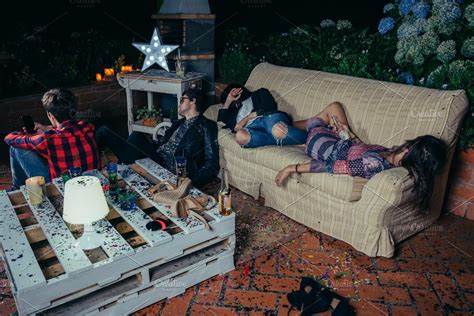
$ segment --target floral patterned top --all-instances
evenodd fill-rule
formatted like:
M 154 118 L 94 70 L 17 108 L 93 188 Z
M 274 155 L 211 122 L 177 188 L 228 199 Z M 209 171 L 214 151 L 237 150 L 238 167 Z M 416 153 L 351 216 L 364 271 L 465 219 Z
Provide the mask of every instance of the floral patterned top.
M 344 140 L 334 131 L 320 118 L 316 116 L 308 120 L 307 125 L 308 136 L 305 147 L 306 153 L 313 158 L 310 163 L 310 172 L 325 172 L 337 174 L 346 174 L 366 178 L 370 178 L 381 171 L 395 167 L 394 165 L 384 158 L 380 153 L 391 150 L 383 146 L 366 144 L 360 141 L 351 139 Z

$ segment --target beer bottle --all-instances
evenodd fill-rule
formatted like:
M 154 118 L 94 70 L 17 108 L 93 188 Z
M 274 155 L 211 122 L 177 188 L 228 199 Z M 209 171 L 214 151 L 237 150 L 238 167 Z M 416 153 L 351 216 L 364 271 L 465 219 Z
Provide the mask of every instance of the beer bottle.
M 226 216 L 231 214 L 231 193 L 226 176 L 225 170 L 223 167 L 221 170 L 221 188 L 219 192 L 218 198 L 219 204 L 219 211 L 221 215 Z

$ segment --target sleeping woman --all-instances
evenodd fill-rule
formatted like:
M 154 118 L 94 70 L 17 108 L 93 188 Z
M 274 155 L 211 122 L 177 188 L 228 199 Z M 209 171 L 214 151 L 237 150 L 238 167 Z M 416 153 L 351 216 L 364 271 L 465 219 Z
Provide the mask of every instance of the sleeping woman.
M 306 137 L 306 131 L 294 127 L 288 114 L 277 109 L 277 104 L 275 100 L 268 89 L 262 88 L 250 92 L 245 86 L 238 84 L 231 84 L 221 93 L 221 101 L 223 105 L 218 114 L 218 121 L 225 123 L 225 127 L 236 133 L 235 138 L 236 142 L 243 148 L 253 148 L 270 145 L 295 145 L 304 144 Z
M 370 178 L 381 171 L 396 167 L 405 167 L 414 179 L 414 188 L 418 206 L 422 209 L 426 209 L 433 190 L 435 175 L 440 173 L 446 161 L 447 151 L 447 145 L 440 139 L 430 135 L 420 136 L 414 139 L 408 140 L 399 146 L 388 148 L 380 145 L 366 144 L 359 139 L 349 126 L 343 107 L 338 101 L 330 104 L 315 116 L 309 119 L 295 122 L 293 126 L 308 131 L 305 147 L 306 154 L 312 158 L 309 162 L 298 164 L 289 165 L 279 171 L 275 181 L 278 186 L 282 186 L 287 178 L 293 173 L 315 173 L 326 172 L 336 174 L 346 174 L 366 178 Z

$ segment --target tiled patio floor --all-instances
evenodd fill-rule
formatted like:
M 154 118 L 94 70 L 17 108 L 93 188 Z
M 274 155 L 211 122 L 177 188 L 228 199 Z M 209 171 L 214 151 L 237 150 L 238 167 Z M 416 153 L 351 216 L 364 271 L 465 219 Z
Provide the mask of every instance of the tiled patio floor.
M 474 235 L 474 222 L 450 215 L 444 217 L 434 226 L 400 245 L 394 258 L 370 258 L 359 253 L 345 243 L 316 232 L 309 231 L 296 240 L 281 245 L 270 254 L 261 256 L 251 262 L 236 267 L 236 270 L 226 275 L 217 277 L 187 290 L 184 294 L 168 301 L 155 304 L 138 312 L 137 315 L 192 315 L 196 314 L 213 315 L 287 315 L 289 306 L 285 294 L 297 288 L 301 276 L 323 277 L 329 285 L 342 295 L 350 298 L 359 315 L 466 315 L 474 313 L 474 246 L 472 242 Z M 299 315 L 296 311 L 290 315 Z
M 359 315 L 463 315 L 474 314 L 474 222 L 451 215 L 443 217 L 433 226 L 403 243 L 398 247 L 394 259 L 370 258 L 356 251 L 345 243 L 310 230 L 295 240 L 278 246 L 269 253 L 244 264 L 237 266 L 236 270 L 223 276 L 219 276 L 189 289 L 182 295 L 165 302 L 160 302 L 139 311 L 137 315 L 275 315 L 287 315 L 289 306 L 286 297 L 287 293 L 297 288 L 301 277 L 306 276 L 320 277 L 332 288 L 342 295 L 350 298 Z M 0 315 L 8 315 L 15 312 L 15 306 L 3 266 L 0 264 Z M 3 173 L 0 177 L 0 190 L 10 186 L 9 175 Z M 290 315 L 299 315 L 296 311 Z

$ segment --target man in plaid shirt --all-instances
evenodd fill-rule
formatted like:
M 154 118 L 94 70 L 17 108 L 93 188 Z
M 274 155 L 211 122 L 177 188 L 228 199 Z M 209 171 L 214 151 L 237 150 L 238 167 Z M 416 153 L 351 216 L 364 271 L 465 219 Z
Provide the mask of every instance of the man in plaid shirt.
M 82 171 L 100 168 L 100 163 L 98 151 L 94 136 L 94 126 L 89 123 L 74 120 L 77 104 L 77 99 L 71 91 L 63 89 L 52 89 L 45 93 L 42 99 L 43 106 L 52 125 L 44 126 L 39 123 L 35 123 L 36 134 L 28 134 L 24 131 L 10 133 L 5 137 L 5 141 L 10 147 L 10 161 L 14 190 L 24 184 L 26 179 L 33 176 L 44 176 L 47 183 L 56 177 L 60 176 L 61 172 L 72 167 L 81 167 Z

